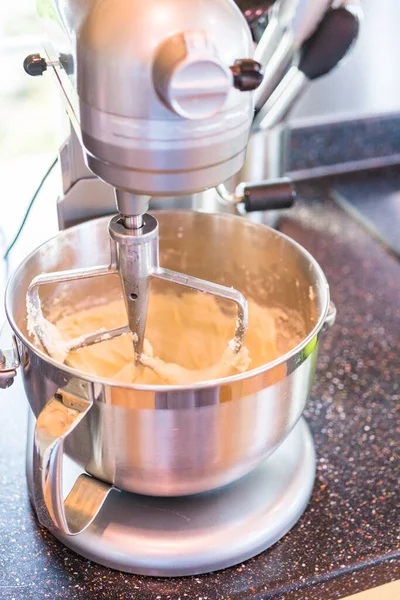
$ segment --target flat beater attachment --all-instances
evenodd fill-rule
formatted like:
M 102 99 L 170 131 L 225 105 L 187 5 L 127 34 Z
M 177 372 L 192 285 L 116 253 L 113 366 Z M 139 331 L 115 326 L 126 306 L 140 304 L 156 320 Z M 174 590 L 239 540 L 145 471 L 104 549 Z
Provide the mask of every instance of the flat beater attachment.
M 147 213 L 143 217 L 142 226 L 138 229 L 130 229 L 125 226 L 123 217 L 117 216 L 111 219 L 109 226 L 111 242 L 111 260 L 109 266 L 85 268 L 39 275 L 32 280 L 27 292 L 27 308 L 33 331 L 48 354 L 52 356 L 52 351 L 47 328 L 42 325 L 46 322 L 43 317 L 39 293 L 40 286 L 75 281 L 96 277 L 119 274 L 128 317 L 128 325 L 114 329 L 98 331 L 68 342 L 65 353 L 96 344 L 105 340 L 132 333 L 135 356 L 138 361 L 142 353 L 146 322 L 151 278 L 156 278 L 201 292 L 213 295 L 234 302 L 237 307 L 237 316 L 235 334 L 232 342 L 234 351 L 238 352 L 242 346 L 248 323 L 247 301 L 238 290 L 159 267 L 158 228 L 157 220 Z

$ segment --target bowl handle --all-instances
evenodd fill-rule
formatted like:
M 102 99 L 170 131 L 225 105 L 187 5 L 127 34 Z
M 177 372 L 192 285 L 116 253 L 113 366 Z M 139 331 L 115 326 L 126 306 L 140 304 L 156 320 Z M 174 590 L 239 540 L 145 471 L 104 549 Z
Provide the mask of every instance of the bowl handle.
M 39 522 L 50 531 L 56 530 L 67 536 L 74 536 L 83 532 L 92 522 L 103 505 L 109 493 L 115 488 L 86 474 L 79 476 L 65 501 L 63 497 L 63 452 L 64 440 L 76 427 L 85 416 L 92 406 L 94 401 L 80 398 L 64 390 L 57 392 L 46 405 L 38 416 L 35 427 L 33 461 L 33 475 L 34 479 L 33 492 L 35 506 Z

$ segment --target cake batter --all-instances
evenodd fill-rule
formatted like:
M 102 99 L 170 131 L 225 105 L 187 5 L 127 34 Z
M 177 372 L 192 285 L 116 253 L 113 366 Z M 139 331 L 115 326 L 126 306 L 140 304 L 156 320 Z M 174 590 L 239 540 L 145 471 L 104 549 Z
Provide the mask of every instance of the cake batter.
M 252 369 L 270 362 L 296 345 L 302 338 L 302 330 L 285 335 L 285 324 L 289 318 L 281 309 L 261 307 L 253 301 L 249 300 L 249 324 L 243 348 L 236 355 L 229 343 L 235 331 L 236 307 L 231 303 L 222 301 L 211 295 L 196 293 L 184 293 L 178 296 L 172 293 L 160 294 L 154 293 L 150 298 L 144 347 L 141 360 L 142 366 L 135 366 L 131 334 L 123 336 L 68 353 L 65 362 L 70 366 L 82 372 L 123 383 L 184 385 L 226 377 Z M 110 329 L 126 324 L 127 320 L 123 299 L 99 306 L 95 306 L 64 317 L 55 324 L 61 339 L 68 340 L 103 329 Z

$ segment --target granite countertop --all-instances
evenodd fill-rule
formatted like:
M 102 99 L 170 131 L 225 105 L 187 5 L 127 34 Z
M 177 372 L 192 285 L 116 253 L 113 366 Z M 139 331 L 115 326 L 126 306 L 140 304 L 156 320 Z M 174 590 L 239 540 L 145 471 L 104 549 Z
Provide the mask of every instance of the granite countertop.
M 400 285 L 400 266 L 397 259 L 331 199 L 331 181 L 299 185 L 300 202 L 282 221 L 281 230 L 300 242 L 315 256 L 325 271 L 338 312 L 337 325 L 323 336 L 315 385 L 305 414 L 314 435 L 318 459 L 318 472 L 312 499 L 303 517 L 287 536 L 266 552 L 242 565 L 213 574 L 183 579 L 154 579 L 128 575 L 106 569 L 81 558 L 65 548 L 37 525 L 29 505 L 24 470 L 26 415 L 25 401 L 20 381 L 1 395 L 2 422 L 0 428 L 0 599 L 37 600 L 63 598 L 74 599 L 207 600 L 228 599 L 332 600 L 400 578 L 399 506 L 397 497 L 399 480 L 398 434 L 400 423 L 399 359 Z

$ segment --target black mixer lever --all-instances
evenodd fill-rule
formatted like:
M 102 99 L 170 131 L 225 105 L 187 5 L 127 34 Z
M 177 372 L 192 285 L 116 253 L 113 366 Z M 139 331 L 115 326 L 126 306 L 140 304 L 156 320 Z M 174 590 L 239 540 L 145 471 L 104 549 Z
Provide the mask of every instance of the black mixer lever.
M 247 213 L 251 212 L 262 211 L 287 209 L 292 207 L 296 198 L 296 191 L 293 183 L 289 178 L 286 177 L 275 180 L 270 180 L 252 184 L 246 182 L 243 192 L 243 204 L 244 208 Z
M 275 180 L 268 180 L 255 183 L 243 183 L 239 185 L 234 193 L 230 193 L 223 184 L 219 185 L 216 189 L 223 203 L 227 205 L 235 205 L 240 209 L 248 213 L 258 211 L 279 210 L 291 208 L 295 202 L 296 196 L 296 192 L 295 187 L 291 179 L 287 177 L 283 177 Z

